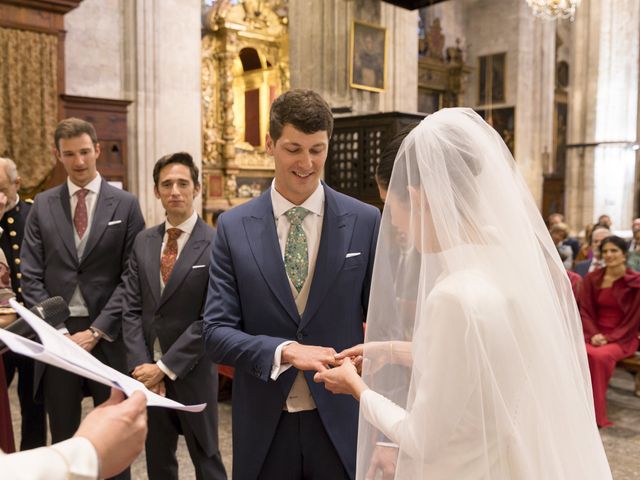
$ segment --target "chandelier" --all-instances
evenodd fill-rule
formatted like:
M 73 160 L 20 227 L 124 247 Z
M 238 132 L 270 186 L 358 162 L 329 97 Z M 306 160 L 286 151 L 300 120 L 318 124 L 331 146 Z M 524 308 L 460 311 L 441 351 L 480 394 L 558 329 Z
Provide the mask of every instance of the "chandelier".
M 581 0 L 526 0 L 527 4 L 531 7 L 533 14 L 539 17 L 550 20 L 561 19 L 569 19 L 573 21 L 576 9 Z

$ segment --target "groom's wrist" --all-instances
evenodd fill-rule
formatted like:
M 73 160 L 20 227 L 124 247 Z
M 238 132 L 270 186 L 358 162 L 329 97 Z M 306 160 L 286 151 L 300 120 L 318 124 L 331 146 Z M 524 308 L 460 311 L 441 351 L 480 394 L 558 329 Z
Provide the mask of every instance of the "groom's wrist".
M 281 351 L 281 365 L 286 364 L 292 364 L 293 357 L 291 354 L 291 347 L 297 345 L 299 345 L 298 342 L 291 342 L 285 345 L 284 345 Z

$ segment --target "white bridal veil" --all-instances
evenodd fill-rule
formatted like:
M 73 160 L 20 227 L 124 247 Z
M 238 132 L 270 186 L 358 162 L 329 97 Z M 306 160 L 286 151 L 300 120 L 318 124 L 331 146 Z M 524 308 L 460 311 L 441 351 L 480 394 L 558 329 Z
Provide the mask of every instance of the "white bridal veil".
M 612 478 L 594 419 L 592 396 L 580 319 L 564 267 L 524 181 L 518 173 L 513 158 L 499 135 L 471 109 L 444 109 L 423 120 L 405 139 L 396 158 L 384 209 L 372 285 L 367 326 L 363 378 L 375 394 L 362 399 L 358 450 L 358 478 L 366 478 L 377 442 L 398 444 L 395 479 L 483 479 L 544 480 L 608 479 Z

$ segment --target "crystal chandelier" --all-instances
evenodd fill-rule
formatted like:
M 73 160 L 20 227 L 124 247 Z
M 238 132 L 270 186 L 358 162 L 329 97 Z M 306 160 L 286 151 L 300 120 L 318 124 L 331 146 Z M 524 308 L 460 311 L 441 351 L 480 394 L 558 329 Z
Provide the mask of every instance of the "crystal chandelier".
M 539 17 L 550 20 L 561 19 L 569 19 L 573 21 L 576 9 L 581 0 L 526 0 L 527 3 L 531 8 L 534 14 Z

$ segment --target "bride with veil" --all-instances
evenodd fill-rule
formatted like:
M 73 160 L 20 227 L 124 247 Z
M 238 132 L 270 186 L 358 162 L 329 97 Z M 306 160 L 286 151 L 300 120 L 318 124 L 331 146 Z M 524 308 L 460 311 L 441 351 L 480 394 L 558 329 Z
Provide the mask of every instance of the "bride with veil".
M 357 478 L 370 478 L 377 444 L 397 447 L 395 479 L 502 480 L 608 479 L 612 478 L 596 425 L 581 323 L 566 273 L 535 204 L 502 138 L 471 109 L 454 108 L 438 111 L 389 145 L 397 151 L 390 180 L 383 164 L 377 172 L 382 194 L 386 197 L 374 269 L 365 344 L 341 353 L 342 365 L 315 375 L 332 392 L 353 394 L 360 402 Z M 362 364 L 362 377 L 357 374 L 356 364 Z

